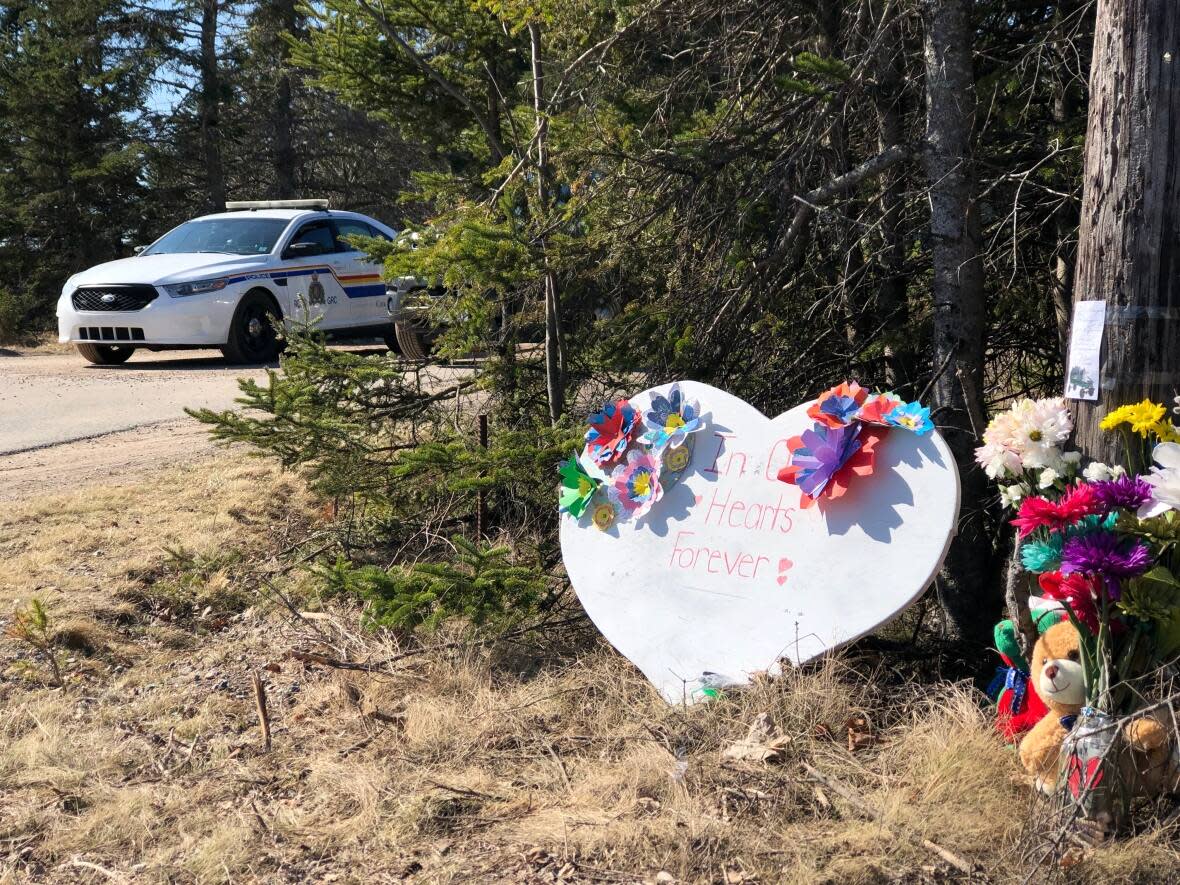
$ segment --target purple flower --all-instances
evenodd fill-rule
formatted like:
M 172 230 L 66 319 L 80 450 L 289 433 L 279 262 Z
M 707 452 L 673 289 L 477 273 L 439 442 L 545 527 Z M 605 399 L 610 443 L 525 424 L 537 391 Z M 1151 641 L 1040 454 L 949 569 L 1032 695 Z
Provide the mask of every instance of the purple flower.
M 835 473 L 860 449 L 862 444 L 859 438 L 860 424 L 854 423 L 833 429 L 817 423 L 813 430 L 804 431 L 801 435 L 802 447 L 794 451 L 791 464 L 798 469 L 796 483 L 805 494 L 813 498 L 818 497 Z
M 1136 510 L 1142 505 L 1151 499 L 1152 486 L 1140 477 L 1127 474 L 1115 479 L 1090 483 L 1098 498 L 1101 513 L 1106 514 L 1118 509 Z
M 1068 538 L 1063 545 L 1061 571 L 1066 574 L 1077 573 L 1100 576 L 1105 579 L 1108 592 L 1112 599 L 1118 599 L 1121 595 L 1119 580 L 1134 577 L 1145 572 L 1152 563 L 1152 556 L 1147 546 L 1140 541 L 1132 539 L 1123 539 L 1114 533 L 1099 531 Z

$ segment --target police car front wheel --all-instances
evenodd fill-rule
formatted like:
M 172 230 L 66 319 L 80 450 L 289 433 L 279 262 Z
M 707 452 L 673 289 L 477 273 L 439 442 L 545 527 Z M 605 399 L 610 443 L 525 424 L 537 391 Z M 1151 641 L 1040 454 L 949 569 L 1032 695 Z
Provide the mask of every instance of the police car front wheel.
M 117 365 L 126 362 L 134 352 L 136 348 L 132 346 L 119 344 L 111 345 L 77 343 L 76 347 L 81 356 L 92 364 L 101 365 Z
M 275 306 L 268 295 L 255 291 L 244 296 L 236 308 L 230 327 L 227 342 L 221 349 L 227 360 L 234 363 L 260 363 L 274 361 L 280 348 L 276 328 L 279 320 Z

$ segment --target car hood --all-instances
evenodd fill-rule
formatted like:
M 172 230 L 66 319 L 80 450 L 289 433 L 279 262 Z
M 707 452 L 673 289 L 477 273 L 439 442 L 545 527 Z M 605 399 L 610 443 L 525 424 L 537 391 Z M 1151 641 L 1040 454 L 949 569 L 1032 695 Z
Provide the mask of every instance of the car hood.
M 267 267 L 271 260 L 271 255 L 252 255 L 246 256 L 200 253 L 182 253 L 178 254 L 143 255 L 108 262 L 88 269 L 71 277 L 68 284 L 70 288 L 85 285 L 126 284 L 145 284 L 162 285 L 218 277 L 241 272 L 247 272 Z

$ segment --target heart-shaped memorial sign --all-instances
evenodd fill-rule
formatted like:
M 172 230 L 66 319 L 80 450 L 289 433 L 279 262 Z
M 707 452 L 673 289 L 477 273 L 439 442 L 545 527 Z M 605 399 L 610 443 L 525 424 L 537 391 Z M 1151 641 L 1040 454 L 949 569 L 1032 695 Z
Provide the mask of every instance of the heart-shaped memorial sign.
M 575 467 L 562 466 L 593 478 L 581 488 L 611 489 L 613 511 L 586 494 L 570 508 L 564 498 L 560 542 L 567 571 L 585 610 L 610 642 L 640 668 L 670 703 L 698 701 L 720 685 L 746 682 L 755 671 L 775 671 L 781 658 L 800 663 L 862 636 L 892 619 L 924 591 L 939 569 L 955 529 L 959 499 L 958 475 L 950 450 L 936 431 L 920 434 L 895 427 L 873 439 L 873 462 L 835 495 L 815 506 L 803 494 L 816 488 L 778 478 L 782 469 L 801 462 L 798 437 L 818 426 L 806 403 L 771 420 L 739 398 L 699 382 L 677 384 L 682 400 L 695 403 L 691 436 L 676 433 L 680 418 L 669 424 L 672 439 L 647 432 L 656 456 L 636 454 L 620 431 L 613 453 L 611 433 L 627 429 L 609 409 Z M 673 395 L 669 384 L 634 396 L 629 402 L 637 422 Z M 656 499 L 636 505 L 656 482 Z

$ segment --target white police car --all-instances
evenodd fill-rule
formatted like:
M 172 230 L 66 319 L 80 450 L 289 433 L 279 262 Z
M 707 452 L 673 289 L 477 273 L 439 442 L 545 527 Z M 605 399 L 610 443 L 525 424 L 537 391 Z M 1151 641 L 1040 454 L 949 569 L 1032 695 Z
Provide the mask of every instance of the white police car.
M 232 362 L 264 362 L 275 358 L 277 343 L 271 315 L 290 323 L 305 303 L 321 329 L 339 336 L 373 333 L 391 340 L 387 291 L 378 266 L 343 239 L 352 235 L 393 239 L 397 232 L 377 221 L 357 213 L 329 210 L 326 200 L 294 200 L 227 203 L 227 212 L 200 217 L 177 226 L 133 257 L 102 264 L 72 276 L 65 284 L 57 308 L 60 342 L 75 344 L 81 355 L 94 364 L 124 363 L 138 347 L 153 350 L 218 347 Z

